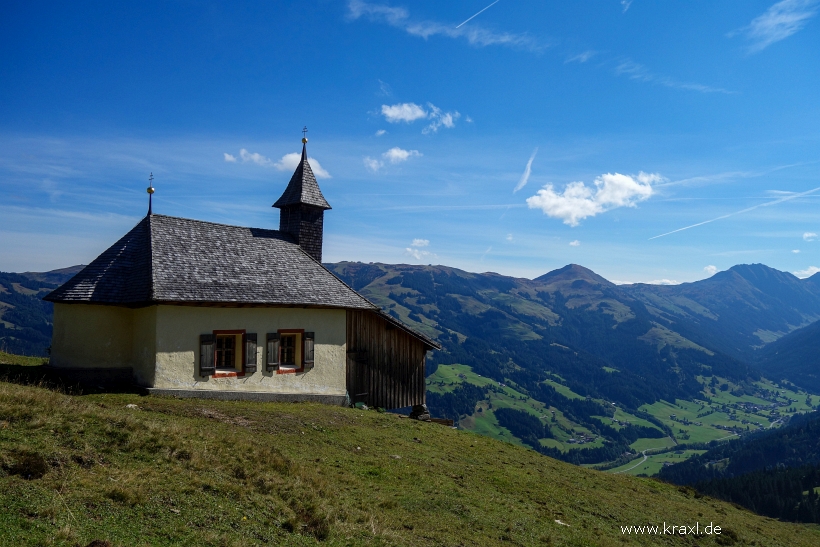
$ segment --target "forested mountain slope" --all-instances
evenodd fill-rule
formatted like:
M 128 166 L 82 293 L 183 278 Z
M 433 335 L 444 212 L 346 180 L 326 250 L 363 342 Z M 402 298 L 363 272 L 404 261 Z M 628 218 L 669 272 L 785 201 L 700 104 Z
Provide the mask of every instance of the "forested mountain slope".
M 573 391 L 582 395 L 604 399 L 632 408 L 661 399 L 690 398 L 701 392 L 698 375 L 715 375 L 740 381 L 757 377 L 756 371 L 742 362 L 699 345 L 671 330 L 648 311 L 645 305 L 616 286 L 581 266 L 571 265 L 533 280 L 506 277 L 495 274 L 474 274 L 442 266 L 374 265 L 355 263 L 329 265 L 333 272 L 396 317 L 439 339 L 444 349 L 436 354 L 433 364 L 463 363 L 470 366 L 475 372 L 499 381 L 510 380 L 533 394 L 546 388 L 543 382 L 551 373 L 560 376 Z
M 777 379 L 787 378 L 796 384 L 806 389 L 816 392 L 820 392 L 820 320 L 808 326 L 793 332 L 779 339 L 760 350 L 756 356 L 755 363 L 767 376 Z
M 820 319 L 820 284 L 816 278 L 801 280 L 789 273 L 776 270 L 761 264 L 735 266 L 702 281 L 671 286 L 649 285 L 642 284 L 621 286 L 623 292 L 643 302 L 653 316 L 669 322 L 672 329 L 696 342 L 741 360 L 752 360 L 757 349 L 796 329 Z
M 723 444 L 681 463 L 665 467 L 659 473 L 660 478 L 678 484 L 692 485 L 702 493 L 739 504 L 761 514 L 780 519 L 804 522 L 820 522 L 820 416 L 815 412 L 807 415 L 793 417 L 786 427 L 775 429 Z
M 0 350 L 16 354 L 44 356 L 51 342 L 53 304 L 40 300 L 43 296 L 73 276 L 82 266 L 73 267 L 44 273 L 29 272 L 20 274 L 0 272 Z

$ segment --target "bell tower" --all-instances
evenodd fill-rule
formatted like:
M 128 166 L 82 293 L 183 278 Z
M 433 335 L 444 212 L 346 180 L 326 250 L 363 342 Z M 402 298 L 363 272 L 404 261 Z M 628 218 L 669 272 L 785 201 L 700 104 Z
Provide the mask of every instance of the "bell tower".
M 321 264 L 322 258 L 323 228 L 323 220 L 324 210 L 332 209 L 322 194 L 308 160 L 306 149 L 307 137 L 303 136 L 303 148 L 300 161 L 283 194 L 272 206 L 280 209 L 280 225 L 279 230 L 290 234 L 301 248 Z M 306 134 L 308 129 L 304 128 L 302 133 Z

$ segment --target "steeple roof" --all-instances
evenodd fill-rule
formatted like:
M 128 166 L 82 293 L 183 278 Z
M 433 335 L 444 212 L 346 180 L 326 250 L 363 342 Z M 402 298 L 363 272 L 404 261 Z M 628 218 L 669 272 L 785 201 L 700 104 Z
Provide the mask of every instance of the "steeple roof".
M 308 160 L 306 149 L 306 143 L 307 139 L 303 139 L 303 148 L 300 162 L 291 178 L 289 183 L 281 197 L 274 203 L 273 207 L 282 208 L 291 206 L 304 204 L 320 208 L 326 210 L 332 208 L 322 194 Z

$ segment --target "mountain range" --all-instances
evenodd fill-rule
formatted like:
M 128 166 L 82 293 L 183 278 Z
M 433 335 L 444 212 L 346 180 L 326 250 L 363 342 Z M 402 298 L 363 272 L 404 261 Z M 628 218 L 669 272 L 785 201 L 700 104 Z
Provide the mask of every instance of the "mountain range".
M 600 395 L 635 407 L 639 401 L 690 395 L 700 390 L 693 379 L 709 373 L 731 379 L 755 378 L 760 368 L 775 380 L 785 379 L 805 388 L 817 389 L 812 370 L 818 369 L 818 360 L 810 364 L 801 358 L 781 359 L 786 348 L 792 355 L 815 338 L 800 331 L 820 319 L 820 273 L 804 280 L 761 264 L 739 265 L 701 281 L 668 286 L 642 284 L 616 285 L 587 269 L 574 263 L 531 280 L 488 273 L 476 274 L 441 266 L 340 263 L 326 265 L 339 277 L 393 315 L 443 342 L 445 350 L 434 358 L 441 363 L 464 362 L 468 353 L 481 374 L 500 378 L 506 370 L 540 369 L 561 374 L 571 368 L 576 381 L 566 380 L 583 395 Z M 612 382 L 614 368 L 624 381 Z M 791 333 L 781 344 L 772 343 Z

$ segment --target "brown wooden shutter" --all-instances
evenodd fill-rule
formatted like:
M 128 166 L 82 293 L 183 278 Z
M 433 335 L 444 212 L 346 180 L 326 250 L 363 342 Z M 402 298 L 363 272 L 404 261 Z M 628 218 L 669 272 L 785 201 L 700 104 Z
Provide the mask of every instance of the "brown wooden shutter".
M 304 356 L 303 361 L 305 369 L 312 368 L 314 364 L 314 343 L 315 333 L 311 332 L 304 332 Z
M 278 369 L 280 361 L 280 337 L 279 333 L 267 333 L 266 371 L 273 371 Z
M 253 373 L 257 371 L 257 333 L 245 333 L 245 356 L 244 371 L 247 373 Z
M 213 375 L 215 373 L 214 356 L 214 338 L 213 334 L 202 334 L 200 337 L 200 349 L 199 372 L 199 376 L 204 377 Z

